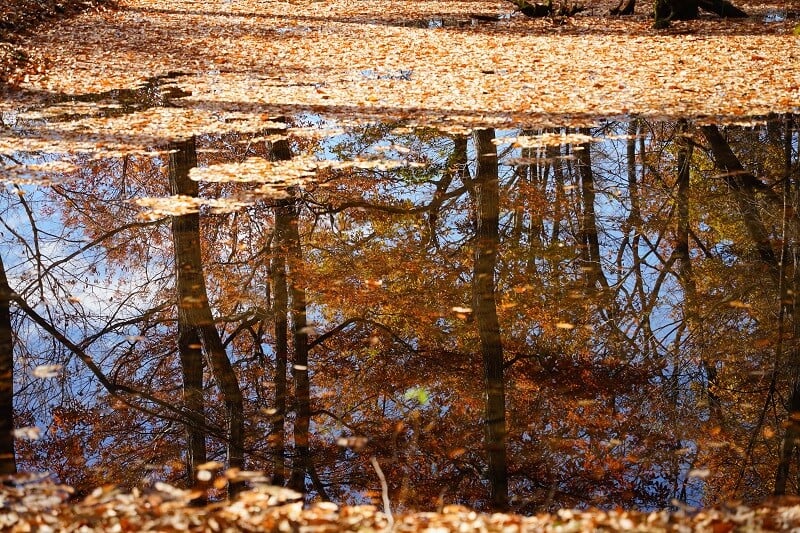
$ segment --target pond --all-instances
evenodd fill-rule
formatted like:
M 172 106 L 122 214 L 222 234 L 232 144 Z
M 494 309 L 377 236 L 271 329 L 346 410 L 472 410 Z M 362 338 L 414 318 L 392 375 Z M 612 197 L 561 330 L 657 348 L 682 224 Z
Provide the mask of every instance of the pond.
M 377 504 L 385 492 L 395 509 L 434 509 L 447 502 L 531 513 L 576 506 L 662 508 L 679 503 L 700 506 L 733 499 L 760 500 L 782 482 L 788 491 L 798 490 L 797 439 L 800 408 L 800 352 L 797 345 L 798 129 L 792 116 L 770 116 L 720 124 L 696 118 L 650 119 L 620 116 L 594 120 L 472 126 L 415 122 L 406 118 L 346 118 L 311 112 L 284 115 L 182 105 L 178 71 L 131 89 L 41 100 L 2 115 L 0 151 L 5 186 L 0 200 L 1 334 L 6 375 L 13 373 L 14 454 L 4 461 L 22 471 L 45 471 L 84 494 L 107 482 L 129 487 L 160 481 L 208 490 L 212 499 L 251 483 L 282 483 L 316 499 Z M 7 411 L 13 396 L 6 379 L 2 397 Z

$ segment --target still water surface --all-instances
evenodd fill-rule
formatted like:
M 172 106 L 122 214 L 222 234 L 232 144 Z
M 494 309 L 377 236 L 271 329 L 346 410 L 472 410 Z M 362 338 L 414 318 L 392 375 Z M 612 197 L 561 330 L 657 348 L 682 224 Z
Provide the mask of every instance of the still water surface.
M 199 113 L 181 108 L 178 88 L 165 89 L 160 78 L 136 90 L 63 98 L 2 116 L 0 155 L 5 181 L 0 202 L 0 257 L 12 293 L 10 321 L 1 328 L 13 338 L 13 394 L 16 468 L 45 472 L 83 492 L 106 482 L 130 486 L 162 480 L 184 487 L 211 463 L 262 471 L 268 480 L 304 491 L 309 499 L 377 503 L 381 496 L 378 463 L 394 507 L 430 510 L 443 502 L 535 512 L 566 506 L 666 507 L 678 500 L 696 506 L 737 498 L 756 500 L 772 493 L 776 483 L 798 490 L 797 416 L 800 412 L 800 353 L 797 346 L 798 136 L 796 123 L 784 117 L 716 126 L 697 119 L 614 118 L 574 124 L 439 127 L 398 120 L 358 121 L 313 114 L 278 116 L 226 109 Z

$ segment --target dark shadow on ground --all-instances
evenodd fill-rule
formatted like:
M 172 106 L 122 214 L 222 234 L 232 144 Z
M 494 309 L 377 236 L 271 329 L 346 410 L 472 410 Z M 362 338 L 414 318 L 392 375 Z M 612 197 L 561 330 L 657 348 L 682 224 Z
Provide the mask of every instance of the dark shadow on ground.
M 328 16 L 289 15 L 292 20 L 311 24 L 335 23 L 361 25 L 379 25 L 397 27 L 414 27 L 418 28 L 493 34 L 497 33 L 529 35 L 535 33 L 562 35 L 645 35 L 649 34 L 666 35 L 696 34 L 705 36 L 724 35 L 765 35 L 786 33 L 786 25 L 797 22 L 800 11 L 787 9 L 781 23 L 769 17 L 770 9 L 747 7 L 750 17 L 745 19 L 724 19 L 713 15 L 705 14 L 695 21 L 678 21 L 666 30 L 651 30 L 652 20 L 648 6 L 640 7 L 641 12 L 631 16 L 611 16 L 606 8 L 592 7 L 574 17 L 545 17 L 532 19 L 514 11 L 513 5 L 509 4 L 494 12 L 465 10 L 463 14 L 444 13 L 423 18 L 403 17 L 389 13 L 382 16 L 368 15 L 356 15 L 344 17 Z M 251 12 L 230 12 L 207 10 L 194 10 L 148 9 L 123 7 L 122 10 L 143 13 L 160 13 L 168 15 L 203 16 L 219 18 L 241 18 L 257 20 L 274 20 L 284 18 L 280 15 Z M 634 23 L 627 27 L 623 24 L 599 24 L 589 27 L 574 23 L 585 18 L 618 22 L 630 21 Z

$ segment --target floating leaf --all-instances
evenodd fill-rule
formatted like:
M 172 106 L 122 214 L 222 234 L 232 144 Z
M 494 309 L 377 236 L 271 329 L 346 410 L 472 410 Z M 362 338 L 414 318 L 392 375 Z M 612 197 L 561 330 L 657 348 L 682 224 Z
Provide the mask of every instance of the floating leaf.
M 38 440 L 41 436 L 41 431 L 38 427 L 32 426 L 22 427 L 13 430 L 13 434 L 15 438 L 19 439 L 28 440 Z
M 36 367 L 33 371 L 33 376 L 39 378 L 45 379 L 58 377 L 61 373 L 63 369 L 63 365 L 54 364 L 49 365 L 41 365 Z
M 404 398 L 408 400 L 413 400 L 423 406 L 428 405 L 430 398 L 428 391 L 421 387 L 413 387 L 404 392 Z

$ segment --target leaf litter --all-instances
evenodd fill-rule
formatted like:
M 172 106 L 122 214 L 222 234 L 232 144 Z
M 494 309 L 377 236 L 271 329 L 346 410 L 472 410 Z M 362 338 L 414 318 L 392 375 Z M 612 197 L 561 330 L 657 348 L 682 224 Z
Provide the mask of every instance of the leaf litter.
M 191 95 L 179 101 L 197 114 L 236 109 L 244 113 L 266 112 L 275 115 L 309 111 L 345 117 L 362 116 L 402 118 L 423 123 L 445 122 L 495 126 L 499 122 L 534 123 L 626 115 L 667 116 L 690 115 L 730 119 L 800 110 L 800 48 L 790 19 L 766 24 L 757 16 L 742 22 L 712 18 L 674 23 L 670 31 L 654 32 L 646 15 L 625 19 L 606 16 L 604 3 L 592 8 L 593 14 L 565 19 L 529 20 L 513 11 L 508 1 L 436 2 L 417 0 L 406 2 L 291 2 L 243 0 L 211 0 L 201 5 L 185 0 L 121 0 L 118 9 L 84 15 L 30 38 L 25 45 L 31 56 L 47 67 L 26 72 L 17 85 L 30 95 L 90 94 L 131 87 L 170 71 L 181 72 L 172 82 Z M 205 127 L 177 113 L 175 117 L 146 115 L 139 120 L 131 117 L 130 131 L 180 135 Z M 452 27 L 428 27 L 427 21 L 450 16 L 468 20 L 475 14 L 509 15 L 496 22 Z M 15 109 L 14 98 L 1 101 L 2 110 Z M 103 128 L 101 123 L 86 123 L 87 128 Z M 402 73 L 402 75 L 367 75 L 363 73 Z
M 330 502 L 319 502 L 304 506 L 301 495 L 291 490 L 250 481 L 254 485 L 231 502 L 221 500 L 202 507 L 191 505 L 198 492 L 178 488 L 163 482 L 156 482 L 150 487 L 125 490 L 112 486 L 99 487 L 80 501 L 73 502 L 74 492 L 70 487 L 58 484 L 41 474 L 30 474 L 6 481 L 0 488 L 0 529 L 10 531 L 210 531 L 306 531 L 392 531 L 407 532 L 430 531 L 472 531 L 495 532 L 518 531 L 562 532 L 617 531 L 780 531 L 800 527 L 800 504 L 792 498 L 757 509 L 734 504 L 724 509 L 695 510 L 677 505 L 677 510 L 649 512 L 614 510 L 561 510 L 527 517 L 503 513 L 483 514 L 459 505 L 444 505 L 439 512 L 406 513 L 393 517 L 372 505 L 340 506 Z M 261 479 L 246 472 L 241 472 L 247 480 Z

